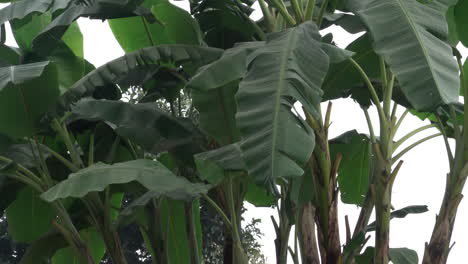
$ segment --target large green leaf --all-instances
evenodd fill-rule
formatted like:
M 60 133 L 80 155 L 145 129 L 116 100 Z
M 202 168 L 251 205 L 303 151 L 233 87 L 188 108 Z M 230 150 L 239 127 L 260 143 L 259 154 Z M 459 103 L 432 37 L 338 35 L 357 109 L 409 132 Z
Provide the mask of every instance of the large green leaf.
M 330 149 L 332 157 L 334 160 L 339 153 L 343 156 L 338 172 L 338 183 L 341 195 L 341 199 L 344 203 L 360 205 L 364 202 L 365 196 L 367 192 L 370 179 L 371 166 L 371 161 L 370 157 L 371 153 L 369 136 L 360 134 L 355 130 L 351 130 L 330 141 Z
M 468 47 L 468 32 L 467 28 L 468 22 L 468 2 L 463 0 L 458 0 L 458 1 L 455 7 L 454 14 L 454 18 L 456 25 L 456 31 L 458 34 L 459 39 L 462 43 L 464 46 Z
M 145 1 L 147 7 L 152 8 L 152 11 L 158 22 L 150 23 L 142 17 L 134 17 L 115 19 L 108 21 L 114 35 L 125 52 L 131 52 L 145 47 L 164 44 L 183 44 L 200 45 L 202 40 L 199 27 L 196 21 L 184 10 L 172 4 L 166 0 L 149 0 Z
M 7 66 L 16 65 L 20 63 L 22 53 L 19 49 L 2 44 L 0 44 L 0 67 L 5 67 Z
M 317 117 L 318 113 L 316 107 L 320 104 L 322 92 L 320 88 L 327 71 L 329 61 L 327 56 L 320 48 L 320 36 L 314 23 L 307 22 L 299 26 L 269 35 L 267 42 L 264 46 L 258 49 L 250 56 L 247 64 L 249 71 L 241 82 L 236 98 L 238 104 L 237 123 L 243 138 L 241 149 L 251 177 L 260 185 L 267 186 L 272 191 L 276 191 L 275 180 L 281 177 L 297 177 L 303 175 L 302 165 L 310 158 L 314 145 L 314 134 L 304 120 L 292 112 L 292 108 L 295 101 L 299 101 L 309 112 Z
M 8 231 L 14 241 L 28 243 L 38 239 L 41 235 L 49 230 L 52 226 L 52 220 L 56 217 L 51 205 L 39 199 L 39 194 L 31 188 L 27 187 L 20 192 L 17 198 L 6 210 L 6 214 L 8 222 Z
M 149 9 L 139 6 L 141 1 L 123 0 L 96 0 L 91 2 L 85 1 L 79 1 L 69 7 L 51 21 L 36 37 L 33 42 L 33 49 L 40 54 L 48 54 L 54 47 L 58 40 L 62 38 L 72 24 L 80 17 L 88 17 L 92 19 L 107 19 L 138 16 L 142 15 L 153 21 L 154 18 Z
M 163 45 L 159 46 L 142 49 L 119 58 L 104 65 L 96 69 L 88 74 L 70 88 L 68 92 L 61 96 L 56 110 L 60 112 L 68 109 L 70 104 L 77 101 L 81 98 L 91 96 L 98 89 L 104 89 L 110 85 L 117 84 L 124 87 L 132 85 L 140 85 L 151 78 L 152 75 L 162 66 L 169 66 L 174 67 L 183 66 L 187 66 L 196 68 L 214 61 L 222 55 L 222 50 L 212 48 L 181 45 Z
M 59 93 L 56 69 L 52 63 L 47 62 L 34 63 L 0 68 L 0 133 L 17 138 L 27 136 L 31 136 L 35 131 L 39 120 L 48 109 L 55 103 Z
M 122 136 L 133 140 L 146 150 L 153 153 L 157 153 L 173 149 L 177 147 L 189 144 L 200 137 L 196 128 L 189 119 L 177 118 L 157 108 L 157 105 L 152 103 L 139 104 L 135 104 L 118 101 L 84 99 L 72 107 L 72 112 L 82 119 L 93 121 L 104 121 L 112 125 L 116 133 Z
M 433 109 L 440 105 L 457 102 L 459 85 L 458 70 L 457 64 L 453 58 L 451 46 L 443 41 L 448 38 L 448 29 L 445 17 L 446 10 L 457 0 L 434 0 L 425 4 L 412 0 L 365 0 L 361 1 L 348 1 L 349 8 L 361 18 L 370 31 L 376 52 L 383 57 L 398 80 L 402 90 L 414 108 L 418 110 Z
M 415 264 L 419 263 L 418 260 L 418 256 L 416 251 L 406 248 L 391 248 L 389 251 L 390 260 L 395 264 Z
M 171 195 L 177 193 L 178 197 L 192 198 L 203 192 L 207 191 L 207 186 L 204 184 L 191 183 L 187 179 L 176 176 L 169 170 L 157 161 L 142 159 L 108 165 L 103 163 L 99 163 L 74 173 L 66 180 L 61 182 L 40 196 L 47 201 L 52 201 L 69 197 L 82 197 L 91 192 L 102 191 L 108 186 L 114 184 L 123 184 L 135 181 L 139 183 L 148 189 L 162 195 Z

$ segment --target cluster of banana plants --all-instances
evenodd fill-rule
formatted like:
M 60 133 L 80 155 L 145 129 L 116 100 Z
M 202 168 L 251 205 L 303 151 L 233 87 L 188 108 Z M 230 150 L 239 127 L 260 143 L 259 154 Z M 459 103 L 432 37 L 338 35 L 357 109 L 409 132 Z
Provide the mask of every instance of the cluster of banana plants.
M 456 214 L 468 172 L 468 119 L 459 97 L 468 92 L 468 63 L 463 63 L 456 44 L 468 45 L 468 1 L 446 0 L 189 0 L 190 10 L 183 10 L 167 0 L 17 0 L 0 10 L 0 209 L 7 217 L 9 234 L 15 242 L 29 244 L 20 264 L 99 263 L 106 252 L 115 264 L 127 264 L 118 229 L 136 223 L 155 264 L 203 264 L 200 216 L 200 201 L 208 204 L 223 220 L 224 263 L 247 264 L 250 259 L 242 243 L 241 214 L 244 201 L 259 207 L 276 207 L 279 216 L 272 219 L 276 235 L 276 263 L 312 264 L 419 263 L 415 250 L 389 247 L 391 219 L 427 211 L 427 206 L 409 206 L 395 210 L 392 205 L 392 188 L 406 153 L 418 145 L 436 137 L 445 142 L 450 166 L 441 207 L 430 240 L 426 244 L 422 263 L 447 263 Z M 107 21 L 125 55 L 96 68 L 83 55 L 83 35 L 76 20 L 82 17 Z M 355 116 L 367 120 L 369 134 L 348 131 L 337 138 L 329 138 L 333 99 L 352 97 L 363 110 Z M 319 31 L 334 25 L 360 37 L 343 49 L 338 47 L 330 34 L 322 36 Z M 347 220 L 341 237 L 338 210 L 340 202 L 359 206 L 360 214 L 353 229 Z M 431 122 L 399 138 L 395 137 L 408 112 Z M 6 30 L 9 25 L 18 47 L 6 46 Z M 436 132 L 417 141 L 412 137 L 428 128 Z M 258 20 L 251 19 L 256 1 L 263 16 Z M 369 107 L 377 109 L 379 123 L 371 122 Z M 124 96 L 132 89 L 139 90 L 139 96 L 130 100 Z M 451 149 L 450 140 L 456 140 L 455 149 Z M 123 198 L 131 202 L 122 206 Z

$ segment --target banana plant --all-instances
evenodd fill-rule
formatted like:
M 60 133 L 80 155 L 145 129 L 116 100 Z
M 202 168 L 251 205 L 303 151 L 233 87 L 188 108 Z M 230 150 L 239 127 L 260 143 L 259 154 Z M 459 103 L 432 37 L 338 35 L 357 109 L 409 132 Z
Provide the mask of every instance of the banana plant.
M 99 263 L 106 252 L 114 263 L 128 264 L 119 230 L 130 224 L 137 226 L 155 264 L 203 263 L 200 218 L 200 200 L 204 200 L 223 220 L 223 263 L 248 264 L 250 256 L 242 241 L 242 206 L 245 201 L 259 207 L 277 207 L 278 218 L 271 217 L 275 232 L 276 264 L 287 264 L 289 254 L 295 264 L 330 263 L 418 263 L 417 252 L 406 248 L 389 248 L 391 219 L 427 212 L 427 206 L 412 205 L 396 210 L 392 206 L 393 184 L 403 163 L 403 156 L 419 144 L 440 136 L 446 143 L 450 166 L 445 194 L 431 238 L 425 249 L 422 263 L 446 263 L 458 206 L 467 175 L 467 142 L 465 104 L 458 103 L 458 97 L 468 92 L 467 69 L 456 47 L 459 41 L 467 46 L 465 27 L 468 8 L 466 1 L 446 0 L 421 1 L 409 0 L 247 0 L 231 1 L 191 0 L 187 11 L 166 0 L 39 0 L 32 3 L 12 0 L 0 12 L 1 36 L 0 53 L 0 208 L 6 212 L 11 238 L 29 246 L 20 263 Z M 82 33 L 76 20 L 81 17 L 106 20 L 125 55 L 96 68 L 84 58 Z M 367 120 L 368 134 L 351 130 L 335 138 L 328 137 L 333 121 L 333 99 L 352 98 L 362 109 L 362 119 Z M 341 202 L 361 208 L 354 230 L 345 219 L 345 241 L 341 241 L 338 212 Z M 362 35 L 344 49 L 337 46 L 332 35 L 322 36 L 321 31 L 333 25 Z M 408 112 L 431 122 L 399 138 L 395 138 Z M 4 34 L 5 22 L 9 24 L 18 47 L 6 46 Z M 256 1 L 263 16 L 258 21 L 251 18 Z M 435 134 L 416 140 L 412 137 L 430 128 Z M 377 109 L 378 123 L 372 123 L 369 107 Z M 456 139 L 455 152 L 450 149 L 449 138 Z M 369 232 L 375 232 L 375 242 L 369 246 Z M 376 219 L 371 223 L 371 215 L 374 210 Z M 398 116 L 398 108 L 406 109 Z M 402 148 L 410 140 L 415 142 Z

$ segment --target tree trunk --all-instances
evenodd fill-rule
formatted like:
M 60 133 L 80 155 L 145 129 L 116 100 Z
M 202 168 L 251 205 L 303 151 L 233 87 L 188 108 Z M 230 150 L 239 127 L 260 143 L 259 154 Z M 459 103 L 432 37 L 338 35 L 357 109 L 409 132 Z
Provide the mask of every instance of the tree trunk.
M 301 211 L 299 215 L 300 218 L 298 228 L 299 228 L 298 232 L 300 244 L 302 264 L 320 264 L 320 257 L 317 246 L 317 239 L 315 231 L 315 207 L 313 207 L 311 201 L 301 208 Z
M 424 255 L 422 264 L 446 264 L 448 255 L 450 249 L 449 247 L 450 243 L 458 206 L 460 202 L 464 195 L 458 194 L 453 196 L 449 194 L 444 196 L 444 199 L 438 215 L 434 229 L 429 244 L 426 243 Z

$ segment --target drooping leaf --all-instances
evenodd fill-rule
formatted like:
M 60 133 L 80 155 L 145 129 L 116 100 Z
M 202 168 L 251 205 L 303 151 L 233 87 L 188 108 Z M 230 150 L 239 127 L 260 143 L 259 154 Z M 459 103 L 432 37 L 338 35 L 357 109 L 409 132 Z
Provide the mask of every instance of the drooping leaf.
M 457 0 L 435 0 L 424 4 L 417 1 L 407 0 L 365 0 L 363 1 L 348 1 L 349 8 L 360 17 L 370 30 L 376 53 L 383 57 L 398 80 L 402 90 L 413 107 L 418 110 L 424 110 L 433 109 L 443 104 L 458 102 L 458 91 L 459 87 L 458 68 L 456 63 L 452 56 L 452 47 L 443 41 L 448 38 L 448 29 L 445 17 L 446 10 Z
M 82 119 L 93 121 L 104 121 L 112 125 L 116 133 L 122 136 L 133 140 L 146 150 L 155 153 L 173 149 L 177 147 L 189 144 L 198 138 L 197 130 L 190 120 L 175 117 L 157 108 L 157 105 L 152 103 L 139 104 L 135 104 L 118 101 L 84 99 L 72 107 L 72 112 Z
M 52 226 L 52 220 L 56 217 L 51 205 L 41 200 L 38 193 L 30 187 L 25 187 L 19 194 L 16 199 L 6 210 L 6 214 L 8 222 L 8 233 L 10 234 L 14 241 L 27 243 L 32 242 L 40 237 L 44 233 L 48 231 Z
M 68 179 L 59 183 L 40 196 L 47 201 L 52 201 L 69 197 L 82 197 L 91 192 L 102 191 L 108 186 L 114 184 L 123 184 L 135 181 L 139 183 L 149 190 L 163 195 L 167 195 L 171 193 L 178 193 L 182 197 L 195 197 L 200 193 L 206 191 L 206 185 L 193 183 L 184 178 L 176 176 L 169 170 L 157 161 L 141 159 L 110 165 L 99 163 L 79 171 L 70 175 Z
M 15 163 L 19 164 L 27 168 L 33 168 L 37 166 L 39 157 L 41 156 L 45 159 L 50 158 L 50 153 L 45 146 L 41 145 L 37 146 L 37 145 L 33 143 L 29 144 L 28 142 L 24 144 L 13 144 L 3 151 L 0 151 L 0 156 L 6 157 L 10 159 Z M 0 160 L 0 165 L 3 164 Z
M 390 219 L 397 218 L 403 218 L 407 216 L 409 214 L 419 214 L 424 213 L 428 211 L 428 207 L 424 205 L 423 206 L 419 205 L 414 205 L 412 206 L 408 206 L 398 210 L 393 211 L 390 215 Z M 375 230 L 376 226 L 375 222 L 373 222 L 366 227 L 366 232 L 376 231 Z
M 38 35 L 33 42 L 33 49 L 40 54 L 46 55 L 54 47 L 58 40 L 62 38 L 70 26 L 80 17 L 88 17 L 92 19 L 107 19 L 138 16 L 141 15 L 149 19 L 154 18 L 149 10 L 139 5 L 142 1 L 122 0 L 96 0 L 91 2 L 85 1 L 77 1 L 51 21 Z
M 362 22 L 359 17 L 352 15 L 344 13 L 327 13 L 329 14 L 325 14 L 323 22 L 321 28 L 326 28 L 332 25 L 336 25 L 341 27 L 348 32 L 352 34 L 355 34 L 363 31 L 367 31 L 365 26 Z
M 69 6 L 73 2 L 70 0 L 37 0 L 32 2 L 28 1 L 19 1 L 11 4 L 7 6 L 0 10 L 0 24 L 4 24 L 5 22 L 10 21 L 16 19 L 22 19 L 29 15 L 46 13 L 48 11 L 53 12 L 64 9 Z
M 47 61 L 45 62 L 34 63 L 0 68 L 0 132 L 11 137 L 18 138 L 32 135 L 36 130 L 38 121 L 42 116 L 55 102 L 59 94 L 56 69 L 52 63 Z
M 335 159 L 338 154 L 342 154 L 342 160 L 338 172 L 338 183 L 341 195 L 341 199 L 344 203 L 360 205 L 364 202 L 365 196 L 367 192 L 370 179 L 371 163 L 370 154 L 371 156 L 370 141 L 368 135 L 359 134 L 356 130 L 352 130 L 345 133 L 330 141 L 330 150 L 332 158 Z
M 415 264 L 419 263 L 418 260 L 418 256 L 416 251 L 406 248 L 390 248 L 389 252 L 390 260 L 395 264 Z
M 303 174 L 302 165 L 307 161 L 311 154 L 314 146 L 314 135 L 312 131 L 303 120 L 292 112 L 294 101 L 299 101 L 313 115 L 318 116 L 316 108 L 320 103 L 322 92 L 320 87 L 327 71 L 329 61 L 327 56 L 320 48 L 320 38 L 315 24 L 308 22 L 296 27 L 270 35 L 265 45 L 254 52 L 247 63 L 249 70 L 245 77 L 241 82 L 236 98 L 238 104 L 237 123 L 243 137 L 241 148 L 251 177 L 260 185 L 267 186 L 272 192 L 276 193 L 275 180 L 281 177 L 297 177 Z
M 156 1 L 152 0 L 147 0 L 143 5 L 151 9 L 158 22 L 153 23 L 146 21 L 144 17 L 132 17 L 115 19 L 109 20 L 109 25 L 115 37 L 125 52 L 131 52 L 146 47 L 164 44 L 176 44 L 201 45 L 201 36 L 199 27 L 196 21 L 184 10 L 176 6 L 165 0 Z
M 313 176 L 310 170 L 306 170 L 302 177 L 293 179 L 291 186 L 290 193 L 290 199 L 295 205 L 300 206 L 314 200 L 315 196 L 315 189 L 313 181 Z
M 56 111 L 60 113 L 62 111 L 67 110 L 70 104 L 77 101 L 82 98 L 90 96 L 99 88 L 103 89 L 108 86 L 117 84 L 121 86 L 140 85 L 149 79 L 162 66 L 170 66 L 174 67 L 183 66 L 190 66 L 196 68 L 209 63 L 217 59 L 222 54 L 222 50 L 212 48 L 181 45 L 162 45 L 159 46 L 142 49 L 119 58 L 104 65 L 92 71 L 70 88 L 68 92 L 61 96 Z
M 330 64 L 336 64 L 345 61 L 354 55 L 354 52 L 344 49 L 342 49 L 334 45 L 325 43 L 322 43 L 321 47 L 324 52 L 326 53 L 330 60 Z

